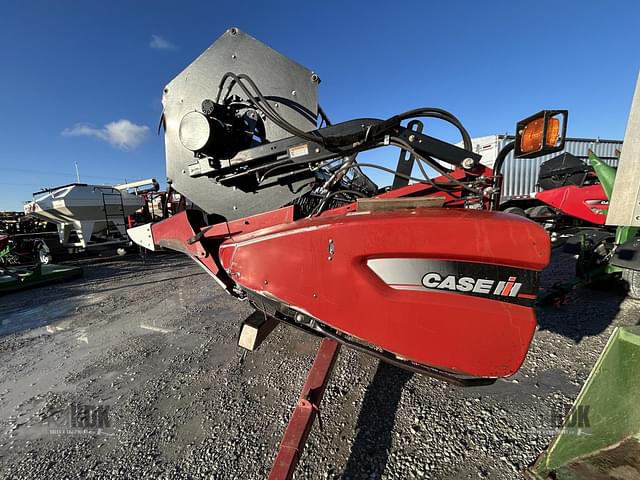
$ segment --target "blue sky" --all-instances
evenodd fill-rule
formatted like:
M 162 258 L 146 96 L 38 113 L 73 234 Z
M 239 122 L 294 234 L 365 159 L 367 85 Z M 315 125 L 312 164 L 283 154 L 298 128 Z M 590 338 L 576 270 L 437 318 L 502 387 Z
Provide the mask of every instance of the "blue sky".
M 59 0 L 55 2 L 5 2 L 0 21 L 0 210 L 19 209 L 37 188 L 75 182 L 75 161 L 79 163 L 81 180 L 88 183 L 110 183 L 149 177 L 165 180 L 163 138 L 156 136 L 162 88 L 227 28 L 234 25 L 317 72 L 321 76 L 320 102 L 334 122 L 362 116 L 385 117 L 416 106 L 438 106 L 456 113 L 473 136 L 511 132 L 517 120 L 546 107 L 570 109 L 569 136 L 622 138 L 640 61 L 640 2 L 557 1 L 543 0 L 530 1 L 364 2 L 199 2 L 181 1 L 89 2 Z M 428 133 L 457 142 L 452 128 L 427 122 Z

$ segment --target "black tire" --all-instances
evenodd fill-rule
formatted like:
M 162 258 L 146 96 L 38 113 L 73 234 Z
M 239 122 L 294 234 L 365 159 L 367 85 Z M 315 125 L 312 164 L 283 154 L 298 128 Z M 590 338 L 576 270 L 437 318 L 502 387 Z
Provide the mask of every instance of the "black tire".
M 611 237 L 594 244 L 588 244 L 585 250 L 578 257 L 576 261 L 576 276 L 581 279 L 585 279 L 589 280 L 588 286 L 600 289 L 606 289 L 612 286 L 612 280 L 610 275 L 600 275 L 593 277 L 594 273 L 601 269 L 607 263 L 614 245 L 614 237 Z
M 527 211 L 529 217 L 534 219 L 541 220 L 549 220 L 555 218 L 556 215 L 553 209 L 545 205 L 539 205 L 534 207 L 533 207 Z
M 524 217 L 528 217 L 527 216 L 525 212 L 522 208 L 518 207 L 509 207 L 504 210 L 505 214 L 506 213 L 512 214 Z
M 640 300 L 640 271 L 627 268 L 623 268 L 621 276 L 626 285 L 628 296 L 636 300 Z

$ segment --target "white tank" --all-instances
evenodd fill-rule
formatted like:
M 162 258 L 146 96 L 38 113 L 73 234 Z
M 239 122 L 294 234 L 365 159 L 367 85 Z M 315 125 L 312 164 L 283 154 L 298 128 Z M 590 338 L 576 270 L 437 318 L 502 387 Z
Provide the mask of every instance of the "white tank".
M 80 184 L 72 184 L 51 189 L 34 194 L 34 200 L 24 205 L 24 213 L 57 224 L 61 243 L 65 246 L 72 246 L 85 248 L 99 242 L 127 240 L 126 227 L 127 216 L 132 214 L 144 205 L 144 198 L 107 186 Z M 77 241 L 69 241 L 73 231 L 77 237 Z

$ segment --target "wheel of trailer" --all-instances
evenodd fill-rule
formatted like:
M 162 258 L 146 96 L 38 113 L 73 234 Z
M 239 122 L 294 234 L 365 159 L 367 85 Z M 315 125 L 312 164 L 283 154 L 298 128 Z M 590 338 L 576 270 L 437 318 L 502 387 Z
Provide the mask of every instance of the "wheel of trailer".
M 116 249 L 116 252 L 118 256 L 122 256 L 126 255 L 127 251 L 125 248 L 121 247 L 120 247 Z
M 41 264 L 47 265 L 48 264 L 52 262 L 52 258 L 51 253 L 44 249 L 45 248 L 41 248 L 39 249 L 38 250 L 38 258 Z
M 600 275 L 594 276 L 594 272 L 605 267 L 609 260 L 614 246 L 614 237 L 609 237 L 597 243 L 585 246 L 585 251 L 580 254 L 576 261 L 576 277 L 583 279 L 590 279 L 589 285 L 595 287 L 605 287 L 611 285 L 609 275 Z
M 640 271 L 627 268 L 623 268 L 621 274 L 621 279 L 625 282 L 627 290 L 628 296 L 634 299 L 640 300 Z
M 505 213 L 508 213 L 524 217 L 528 217 L 527 216 L 525 212 L 522 208 L 518 207 L 509 207 L 504 210 Z

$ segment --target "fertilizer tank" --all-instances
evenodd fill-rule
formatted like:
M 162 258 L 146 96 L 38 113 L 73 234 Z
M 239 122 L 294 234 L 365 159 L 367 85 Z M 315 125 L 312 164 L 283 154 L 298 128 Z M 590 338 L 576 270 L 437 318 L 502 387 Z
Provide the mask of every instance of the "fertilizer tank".
M 24 213 L 56 224 L 60 238 L 61 244 L 85 248 L 96 240 L 106 241 L 120 239 L 126 239 L 126 218 L 144 205 L 144 199 L 140 197 L 109 186 L 90 185 L 77 183 L 44 190 L 35 193 L 32 201 L 24 205 Z M 70 238 L 73 232 L 77 237 L 77 241 Z

